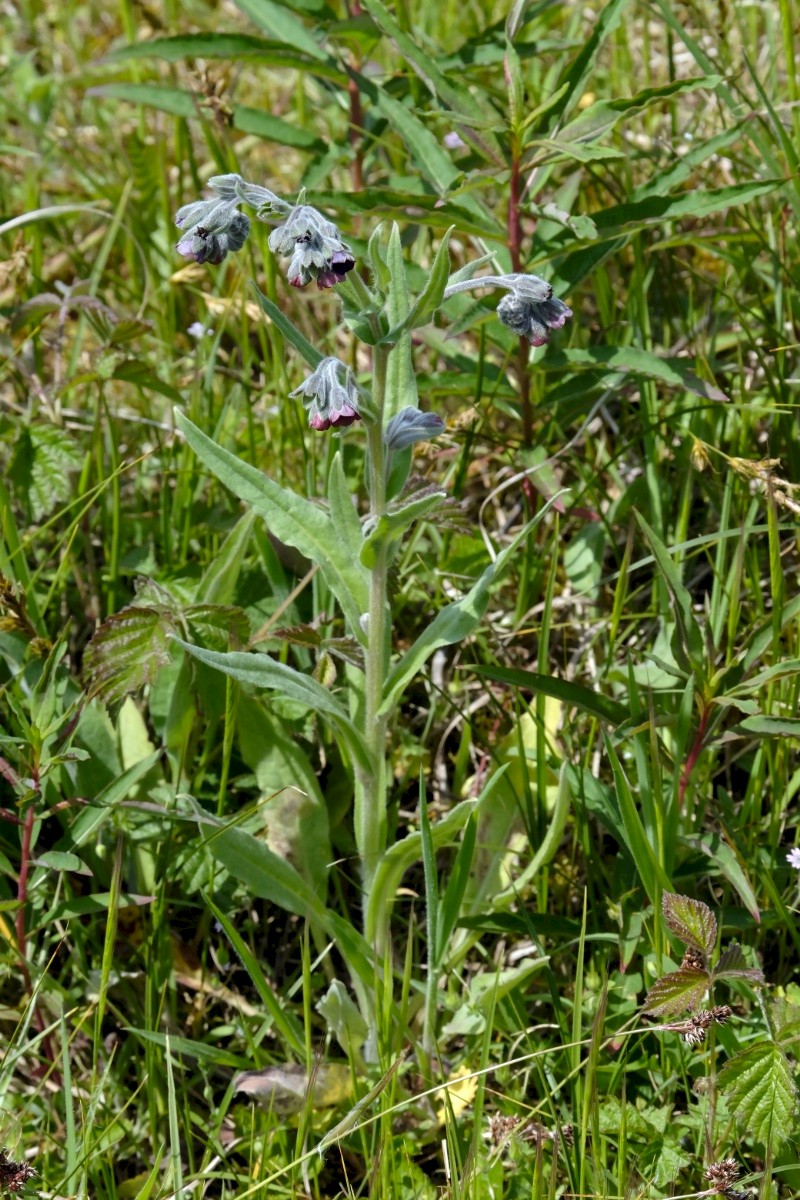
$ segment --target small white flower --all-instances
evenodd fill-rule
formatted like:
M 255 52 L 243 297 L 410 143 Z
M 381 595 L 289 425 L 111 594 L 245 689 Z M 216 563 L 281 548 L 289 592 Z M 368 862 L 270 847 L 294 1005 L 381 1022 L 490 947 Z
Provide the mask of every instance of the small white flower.
M 794 847 L 786 856 L 786 861 L 794 868 L 800 870 L 800 847 Z
M 210 336 L 213 334 L 213 330 L 205 328 L 201 321 L 195 321 L 187 328 L 187 332 L 192 338 L 199 339 L 205 336 Z

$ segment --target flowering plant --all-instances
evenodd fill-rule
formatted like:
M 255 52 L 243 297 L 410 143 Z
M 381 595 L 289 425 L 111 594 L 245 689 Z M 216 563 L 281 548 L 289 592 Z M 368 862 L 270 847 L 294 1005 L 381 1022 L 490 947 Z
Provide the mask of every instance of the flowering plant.
M 482 259 L 450 275 L 448 233 L 440 244 L 422 290 L 414 300 L 409 297 L 399 231 L 395 225 L 384 242 L 377 231 L 369 240 L 366 282 L 338 228 L 301 197 L 295 206 L 234 174 L 210 179 L 212 197 L 182 207 L 175 218 L 183 236 L 176 249 L 199 263 L 217 264 L 243 244 L 251 227 L 239 204 L 252 206 L 258 219 L 277 223 L 268 240 L 270 251 L 288 261 L 287 276 L 291 287 L 339 288 L 346 321 L 372 362 L 362 379 L 338 357 L 323 357 L 275 304 L 258 292 L 261 307 L 312 370 L 289 397 L 302 399 L 312 431 L 343 434 L 363 428 L 368 512 L 360 518 L 349 493 L 340 453 L 335 455 L 329 477 L 327 511 L 280 485 L 213 442 L 179 412 L 177 422 L 191 447 L 220 480 L 267 519 L 272 534 L 313 560 L 340 606 L 347 632 L 359 653 L 348 667 L 346 688 L 339 695 L 304 673 L 263 653 L 219 653 L 182 642 L 190 654 L 238 680 L 268 689 L 305 704 L 330 726 L 352 771 L 354 829 L 362 886 L 363 939 L 355 940 L 305 886 L 291 866 L 274 855 L 268 866 L 277 883 L 272 899 L 317 921 L 339 946 L 348 963 L 366 1028 L 374 1032 L 374 989 L 368 985 L 387 953 L 390 906 L 399 877 L 424 851 L 422 834 L 390 847 L 386 807 L 389 799 L 386 736 L 405 689 L 437 649 L 464 639 L 478 623 L 511 556 L 546 512 L 549 504 L 498 554 L 470 590 L 443 608 L 408 650 L 395 652 L 388 584 L 390 566 L 406 531 L 432 514 L 446 495 L 438 489 L 405 492 L 414 444 L 442 435 L 446 426 L 439 414 L 420 411 L 412 359 L 411 330 L 429 324 L 450 298 L 463 292 L 489 288 L 504 291 L 496 316 L 514 332 L 540 347 L 573 314 L 544 280 L 530 274 L 476 275 Z M 452 840 L 472 817 L 475 802 L 465 802 L 433 829 L 421 818 L 429 848 Z M 443 959 L 447 940 L 440 929 L 430 944 L 429 981 Z M 434 1004 L 426 1005 L 426 1044 L 431 1047 Z

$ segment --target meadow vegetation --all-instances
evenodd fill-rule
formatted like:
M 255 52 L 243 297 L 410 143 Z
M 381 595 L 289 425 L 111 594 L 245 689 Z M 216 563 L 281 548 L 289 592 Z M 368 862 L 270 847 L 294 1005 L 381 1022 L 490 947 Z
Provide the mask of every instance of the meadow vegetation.
M 549 1197 L 800 1196 L 797 1123 L 800 663 L 800 445 L 797 435 L 800 105 L 794 0 L 610 0 L 571 5 L 545 0 L 238 0 L 231 2 L 23 0 L 2 7 L 0 76 L 0 1193 L 126 1200 L 179 1196 L 496 1200 Z M 301 203 L 323 213 L 327 258 L 285 268 L 293 239 L 274 232 Z M 174 216 L 217 190 L 244 212 L 220 233 Z M 540 337 L 518 291 L 521 274 L 552 285 L 551 322 Z M 475 290 L 480 276 L 518 282 Z

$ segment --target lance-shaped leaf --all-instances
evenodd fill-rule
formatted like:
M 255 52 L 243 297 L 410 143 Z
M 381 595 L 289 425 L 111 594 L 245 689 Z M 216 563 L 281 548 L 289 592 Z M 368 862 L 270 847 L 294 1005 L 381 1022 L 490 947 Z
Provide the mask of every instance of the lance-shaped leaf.
M 726 1098 L 730 1109 L 735 1112 L 744 1130 L 756 1140 L 774 1153 L 790 1133 L 797 1100 L 797 1090 L 787 1058 L 778 1044 L 771 1040 L 753 1044 L 727 1062 L 717 1076 L 717 1086 Z
M 351 721 L 346 710 L 328 690 L 312 678 L 264 654 L 239 652 L 223 653 L 201 649 L 176 637 L 174 641 L 195 658 L 241 682 L 268 690 L 274 690 L 286 697 L 304 704 L 312 711 L 328 717 L 340 734 L 358 763 L 367 770 L 371 769 L 370 758 L 362 738 Z
M 428 324 L 441 306 L 450 274 L 449 241 L 454 225 L 445 232 L 438 248 L 423 290 L 418 297 L 405 318 L 385 335 L 382 341 L 389 344 L 394 344 L 401 334 L 409 330 Z
M 278 329 L 286 341 L 298 351 L 312 369 L 316 368 L 325 356 L 314 347 L 296 326 L 285 315 L 282 310 L 263 294 L 254 280 L 252 286 L 261 309 L 269 319 Z
M 346 542 L 337 533 L 329 516 L 310 501 L 280 486 L 258 469 L 244 462 L 209 438 L 180 412 L 175 412 L 176 423 L 199 458 L 235 495 L 248 504 L 266 520 L 270 532 L 318 564 L 327 583 L 336 597 L 355 636 L 365 641 L 359 618 L 368 608 L 368 585 L 366 572 L 350 554 Z
M 671 1016 L 697 1007 L 703 999 L 709 987 L 711 980 L 710 973 L 704 970 L 683 968 L 678 971 L 667 974 L 657 981 L 649 991 L 642 1006 L 642 1011 L 661 1016 Z
M 445 492 L 434 492 L 412 500 L 394 511 L 387 512 L 377 519 L 372 529 L 364 541 L 360 553 L 360 558 L 363 565 L 372 569 L 376 562 L 379 549 L 384 546 L 391 547 L 393 543 L 398 542 L 414 522 L 423 518 L 436 508 L 447 497 Z
M 705 676 L 705 650 L 702 632 L 692 610 L 692 601 L 666 548 L 657 534 L 637 511 L 636 517 L 650 545 L 656 564 L 663 575 L 671 596 L 676 623 L 675 635 L 672 640 L 672 647 L 677 663 L 688 672 L 694 672 L 700 682 Z
M 665 891 L 662 897 L 662 911 L 665 922 L 670 930 L 686 944 L 695 948 L 707 956 L 713 951 L 716 942 L 717 930 L 717 922 L 710 908 L 702 902 L 685 896 Z
M 483 573 L 466 595 L 442 609 L 393 668 L 386 682 L 380 714 L 390 713 L 409 682 L 435 651 L 441 647 L 459 642 L 469 635 L 483 616 L 489 603 L 493 587 L 498 583 L 515 553 L 550 508 L 564 493 L 560 492 L 547 502 L 533 520 L 529 522 Z

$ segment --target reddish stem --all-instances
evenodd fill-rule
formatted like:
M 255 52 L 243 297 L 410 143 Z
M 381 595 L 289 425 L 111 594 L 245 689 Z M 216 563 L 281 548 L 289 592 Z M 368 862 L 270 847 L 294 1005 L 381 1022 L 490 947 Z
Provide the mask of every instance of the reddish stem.
M 522 226 L 521 222 L 522 176 L 518 149 L 514 147 L 512 154 L 507 221 L 507 235 L 513 273 L 522 273 Z M 530 398 L 530 381 L 528 372 L 529 346 L 527 339 L 520 337 L 516 366 L 520 398 L 523 427 L 523 439 L 525 446 L 531 446 L 533 437 L 533 428 Z
M 352 183 L 355 191 L 363 190 L 363 112 L 358 84 L 354 79 L 350 78 L 348 82 L 348 91 L 350 103 L 350 119 L 349 140 L 354 149 L 354 155 L 351 166 Z
M 679 794 L 678 799 L 679 807 L 682 811 L 686 792 L 694 769 L 704 747 L 704 740 L 711 713 L 710 707 L 706 707 L 702 712 L 696 734 L 690 751 L 685 762 L 679 785 Z

